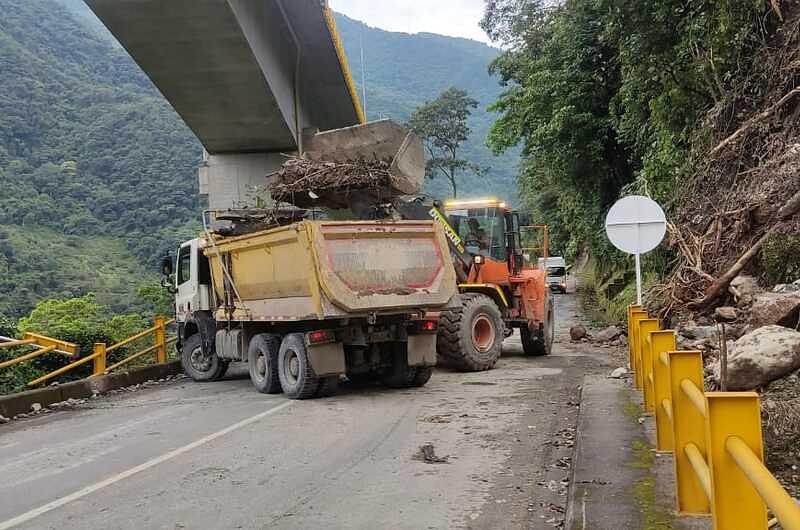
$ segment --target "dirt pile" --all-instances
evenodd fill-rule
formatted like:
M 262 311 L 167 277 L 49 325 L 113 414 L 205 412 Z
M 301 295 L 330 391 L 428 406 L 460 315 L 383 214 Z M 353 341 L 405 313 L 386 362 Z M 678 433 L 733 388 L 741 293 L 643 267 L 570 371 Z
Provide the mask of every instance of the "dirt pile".
M 695 172 L 678 199 L 674 222 L 669 225 L 669 242 L 678 255 L 677 264 L 668 280 L 653 292 L 652 299 L 661 305 L 662 315 L 668 317 L 685 307 L 708 312 L 732 297 L 727 284 L 740 272 L 753 266 L 761 251 L 770 241 L 800 234 L 800 162 L 800 9 L 796 3 L 784 2 L 785 21 L 773 35 L 767 36 L 750 64 L 743 64 L 732 92 L 709 111 L 695 138 L 693 157 Z

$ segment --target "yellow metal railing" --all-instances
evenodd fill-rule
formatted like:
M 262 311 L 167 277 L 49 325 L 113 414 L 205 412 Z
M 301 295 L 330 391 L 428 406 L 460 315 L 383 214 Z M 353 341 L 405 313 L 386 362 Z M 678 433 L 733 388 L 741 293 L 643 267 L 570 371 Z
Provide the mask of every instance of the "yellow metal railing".
M 71 371 L 80 366 L 93 362 L 92 377 L 106 374 L 148 354 L 155 352 L 155 363 L 163 363 L 167 362 L 167 345 L 175 341 L 176 337 L 166 338 L 166 326 L 174 322 L 163 317 L 155 317 L 154 326 L 110 346 L 103 343 L 94 343 L 92 354 L 82 358 L 27 383 L 28 386 L 35 386 Z M 74 344 L 31 333 L 26 333 L 21 340 L 10 340 L 0 343 L 0 348 L 6 348 L 22 346 L 35 347 L 36 350 L 7 361 L 0 363 L 0 369 L 11 366 L 37 358 L 54 350 L 75 358 L 78 354 L 78 347 Z M 153 344 L 141 350 L 131 354 L 110 366 L 107 366 L 108 354 L 149 336 L 153 336 Z
M 673 452 L 677 508 L 680 514 L 711 514 L 715 530 L 762 530 L 779 522 L 785 530 L 800 530 L 800 507 L 763 464 L 763 442 L 758 394 L 751 392 L 704 392 L 702 354 L 698 351 L 677 350 L 674 330 L 660 330 L 658 320 L 650 318 L 641 306 L 631 305 L 628 311 L 629 341 L 629 358 L 636 386 L 643 390 L 645 410 L 655 416 L 658 452 Z M 776 518 L 768 521 L 768 507 Z

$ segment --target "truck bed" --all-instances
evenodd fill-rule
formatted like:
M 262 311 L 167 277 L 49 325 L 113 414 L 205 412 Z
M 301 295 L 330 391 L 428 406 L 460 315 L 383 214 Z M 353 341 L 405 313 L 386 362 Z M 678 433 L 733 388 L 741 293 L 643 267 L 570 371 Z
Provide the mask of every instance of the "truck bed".
M 236 237 L 217 237 L 205 243 L 204 252 L 210 262 L 218 319 L 280 321 L 337 318 L 371 314 L 407 313 L 411 310 L 435 310 L 444 307 L 456 292 L 455 275 L 446 241 L 440 228 L 431 221 L 345 221 L 304 221 L 290 225 Z M 228 285 L 224 268 L 228 271 L 233 286 Z

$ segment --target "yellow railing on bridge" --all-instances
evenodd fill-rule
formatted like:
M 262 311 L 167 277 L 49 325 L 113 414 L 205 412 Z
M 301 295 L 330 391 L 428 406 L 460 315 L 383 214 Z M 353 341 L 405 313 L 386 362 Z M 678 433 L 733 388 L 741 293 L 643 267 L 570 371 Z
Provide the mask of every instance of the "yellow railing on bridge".
M 93 362 L 92 377 L 107 374 L 153 352 L 155 363 L 165 363 L 167 359 L 167 346 L 176 340 L 176 337 L 166 338 L 166 327 L 175 320 L 167 320 L 163 317 L 155 317 L 153 326 L 147 329 L 110 346 L 103 343 L 94 343 L 92 354 L 78 359 L 67 365 L 35 379 L 26 384 L 32 387 L 69 372 L 87 363 Z M 22 346 L 36 348 L 31 352 L 1 363 L 0 369 L 8 367 L 37 358 L 53 351 L 73 357 L 78 357 L 78 347 L 74 344 L 31 333 L 25 333 L 22 339 L 16 340 L 7 340 L 0 343 L 0 348 L 18 347 Z M 108 367 L 108 354 L 147 337 L 152 337 L 153 344 L 131 354 Z
M 628 308 L 629 358 L 636 387 L 643 391 L 645 412 L 655 415 L 657 451 L 672 452 L 676 483 L 677 509 L 679 513 L 696 515 L 711 514 L 714 530 L 762 530 L 779 522 L 785 530 L 800 530 L 800 507 L 764 465 L 759 396 L 754 392 L 704 392 L 702 352 L 698 351 L 681 351 L 677 349 L 675 331 L 661 329 L 658 320 L 651 318 L 641 306 L 633 305 Z M 768 507 L 775 517 L 768 521 Z

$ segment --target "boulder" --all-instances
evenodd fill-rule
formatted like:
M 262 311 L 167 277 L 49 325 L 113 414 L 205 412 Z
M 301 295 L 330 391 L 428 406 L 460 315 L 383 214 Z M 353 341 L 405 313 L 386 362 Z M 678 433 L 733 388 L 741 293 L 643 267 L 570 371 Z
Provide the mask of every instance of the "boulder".
M 715 341 L 717 340 L 717 326 L 702 326 L 696 325 L 694 326 L 685 326 L 679 330 L 681 335 L 689 339 L 696 340 L 705 340 L 709 339 Z
M 737 320 L 737 312 L 734 307 L 726 306 L 716 308 L 714 313 L 715 319 L 719 322 L 729 322 Z
M 800 292 L 786 293 L 778 293 L 770 292 L 756 295 L 750 310 L 750 324 L 754 327 L 758 327 L 770 325 L 778 325 L 792 328 L 796 328 L 800 311 Z
M 753 276 L 745 275 L 739 275 L 731 281 L 729 288 L 730 292 L 733 294 L 737 304 L 740 307 L 750 304 L 753 300 L 754 296 L 762 291 L 756 280 Z
M 732 347 L 728 354 L 728 390 L 750 390 L 785 376 L 800 368 L 800 332 L 777 325 L 769 325 L 757 329 L 745 335 L 733 343 Z
M 785 293 L 800 292 L 800 284 L 796 283 L 788 284 L 778 284 L 774 286 L 772 292 L 779 293 Z
M 611 372 L 608 377 L 610 378 L 619 379 L 623 377 L 627 372 L 627 369 L 624 367 L 618 367 Z
M 571 327 L 569 331 L 571 340 L 576 341 L 586 338 L 588 334 L 586 328 L 582 324 L 578 324 Z
M 592 337 L 595 342 L 609 342 L 617 338 L 622 334 L 622 330 L 616 326 L 612 325 L 594 334 Z

